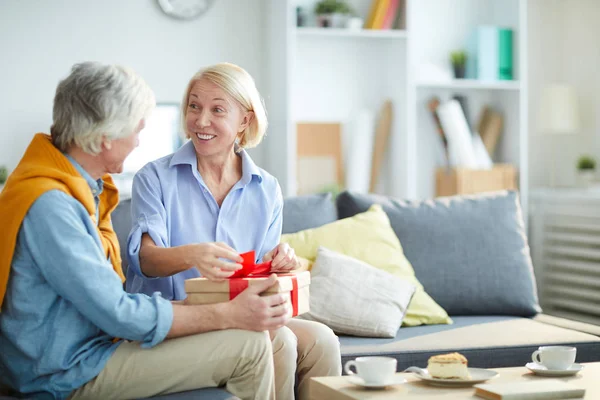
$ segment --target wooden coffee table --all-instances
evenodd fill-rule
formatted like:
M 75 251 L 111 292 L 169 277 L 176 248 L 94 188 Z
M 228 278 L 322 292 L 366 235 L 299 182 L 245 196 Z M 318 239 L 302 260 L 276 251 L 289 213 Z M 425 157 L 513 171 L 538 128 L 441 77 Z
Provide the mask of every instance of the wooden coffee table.
M 475 399 L 473 387 L 459 388 L 438 387 L 427 384 L 410 373 L 398 373 L 406 379 L 406 383 L 390 387 L 383 390 L 370 390 L 354 385 L 347 381 L 346 377 L 326 377 L 312 378 L 310 382 L 310 399 L 315 400 L 361 400 L 422 399 L 433 398 L 437 400 L 444 400 Z M 497 383 L 536 380 L 558 379 L 586 389 L 585 399 L 600 399 L 600 362 L 583 363 L 584 367 L 577 375 L 566 377 L 543 377 L 535 375 L 524 367 L 501 368 L 493 369 L 500 374 L 486 383 Z

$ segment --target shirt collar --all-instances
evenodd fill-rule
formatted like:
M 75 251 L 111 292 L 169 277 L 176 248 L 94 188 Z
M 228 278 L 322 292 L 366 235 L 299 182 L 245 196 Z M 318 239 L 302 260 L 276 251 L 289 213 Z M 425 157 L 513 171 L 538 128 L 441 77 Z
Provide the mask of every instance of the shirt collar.
M 102 179 L 94 180 L 84 168 L 72 157 L 68 154 L 65 153 L 66 158 L 67 158 L 86 181 L 91 189 L 94 196 L 98 196 L 102 193 L 103 189 L 103 183 L 104 183 Z
M 236 143 L 236 149 L 242 160 L 242 178 L 241 180 L 244 185 L 249 184 L 254 176 L 260 184 L 262 183 L 263 177 L 260 170 L 245 150 L 241 148 L 239 148 Z M 192 140 L 189 140 L 175 152 L 169 164 L 169 168 L 178 165 L 189 165 L 193 168 L 196 168 L 197 164 L 197 160 L 195 151 Z

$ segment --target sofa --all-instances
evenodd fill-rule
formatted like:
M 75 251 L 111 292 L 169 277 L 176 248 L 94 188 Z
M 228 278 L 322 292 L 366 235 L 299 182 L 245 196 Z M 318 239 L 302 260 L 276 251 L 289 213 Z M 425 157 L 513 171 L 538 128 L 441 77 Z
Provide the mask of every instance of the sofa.
M 578 347 L 577 362 L 600 361 L 600 327 L 544 315 L 539 309 L 527 238 L 516 192 L 502 192 L 486 195 L 457 197 L 415 202 L 403 201 L 382 196 L 343 192 L 334 200 L 330 194 L 302 196 L 285 199 L 283 211 L 283 233 L 291 233 L 323 226 L 368 210 L 374 204 L 379 204 L 388 216 L 393 229 L 426 292 L 446 310 L 452 319 L 452 324 L 401 327 L 394 338 L 372 338 L 339 335 L 343 363 L 358 356 L 379 355 L 397 358 L 399 371 L 413 365 L 425 367 L 430 356 L 441 353 L 457 351 L 465 355 L 471 367 L 490 368 L 526 365 L 537 346 L 560 344 Z M 113 214 L 113 224 L 120 241 L 124 270 L 127 266 L 125 250 L 131 220 L 129 200 L 123 200 Z M 159 396 L 153 399 L 231 399 L 232 395 L 220 387 Z M 473 275 L 480 281 L 470 282 Z

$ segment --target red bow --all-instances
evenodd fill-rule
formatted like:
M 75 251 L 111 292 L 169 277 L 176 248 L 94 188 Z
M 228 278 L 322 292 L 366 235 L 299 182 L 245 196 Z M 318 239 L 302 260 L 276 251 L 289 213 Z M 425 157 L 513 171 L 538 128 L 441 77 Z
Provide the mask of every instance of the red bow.
M 256 276 L 260 275 L 267 276 L 271 269 L 271 261 L 269 261 L 257 264 L 255 262 L 255 250 L 245 253 L 241 254 L 243 260 L 242 265 L 242 269 L 236 271 L 229 279 L 236 278 L 246 277 L 251 275 Z

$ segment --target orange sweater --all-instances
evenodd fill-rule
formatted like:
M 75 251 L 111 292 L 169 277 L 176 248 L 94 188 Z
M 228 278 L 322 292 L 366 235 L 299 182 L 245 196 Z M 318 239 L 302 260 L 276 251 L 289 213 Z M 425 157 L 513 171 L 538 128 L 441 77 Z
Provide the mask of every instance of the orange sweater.
M 51 190 L 60 190 L 78 200 L 86 209 L 92 219 L 96 221 L 96 213 L 94 197 L 87 182 L 70 162 L 52 143 L 49 135 L 38 133 L 34 137 L 20 162 L 7 181 L 3 190 L 0 194 L 0 225 L 2 229 L 2 234 L 0 242 L 0 307 L 2 306 L 7 286 L 13 256 L 20 227 L 29 209 L 36 200 L 44 193 Z M 102 178 L 104 182 L 103 190 L 100 196 L 98 232 L 107 258 L 110 257 L 114 269 L 124 282 L 125 279 L 121 268 L 121 260 L 118 240 L 111 223 L 110 214 L 118 204 L 118 192 L 109 174 Z

